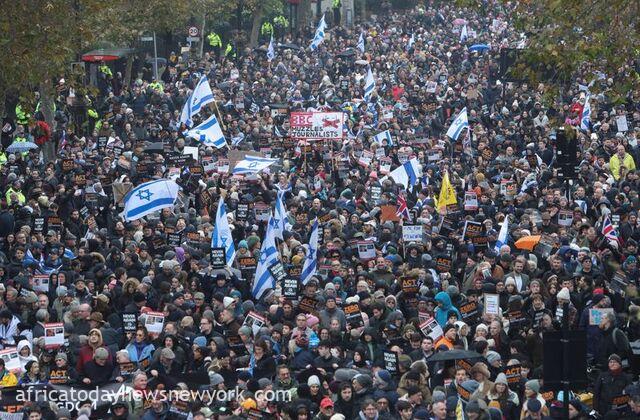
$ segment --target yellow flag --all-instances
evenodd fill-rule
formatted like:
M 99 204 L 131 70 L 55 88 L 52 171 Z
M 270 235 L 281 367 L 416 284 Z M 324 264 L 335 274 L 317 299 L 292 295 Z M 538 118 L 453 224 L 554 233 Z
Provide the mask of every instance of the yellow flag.
M 457 204 L 457 200 L 455 191 L 453 187 L 450 182 L 449 177 L 446 171 L 442 181 L 441 190 L 437 202 L 438 207 L 441 211 L 449 205 L 453 205 Z

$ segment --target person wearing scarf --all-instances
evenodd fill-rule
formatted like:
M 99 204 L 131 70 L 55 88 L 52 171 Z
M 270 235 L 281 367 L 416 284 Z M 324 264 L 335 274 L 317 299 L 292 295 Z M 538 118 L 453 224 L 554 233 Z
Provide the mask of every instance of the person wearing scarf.
M 18 381 L 15 375 L 10 371 L 6 369 L 4 359 L 0 358 L 0 389 L 8 387 L 13 387 L 17 385 Z
M 600 374 L 594 385 L 594 409 L 604 415 L 611 409 L 612 402 L 614 398 L 623 395 L 623 392 L 627 386 L 632 383 L 632 379 L 630 375 L 623 372 L 622 367 L 622 362 L 620 356 L 614 353 L 609 356 L 608 361 L 608 370 Z

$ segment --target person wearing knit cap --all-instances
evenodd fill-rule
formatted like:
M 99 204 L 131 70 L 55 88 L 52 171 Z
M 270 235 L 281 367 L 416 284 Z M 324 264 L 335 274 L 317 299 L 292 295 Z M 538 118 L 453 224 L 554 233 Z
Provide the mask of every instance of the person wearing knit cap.
M 357 375 L 352 379 L 352 385 L 355 392 L 355 397 L 354 395 L 355 400 L 360 401 L 366 396 L 370 394 L 373 383 L 372 378 L 367 374 L 363 374 L 361 373 Z
M 608 369 L 600 373 L 594 384 L 594 400 L 593 398 L 594 409 L 601 413 L 607 413 L 611 408 L 612 402 L 615 397 L 622 395 L 627 387 L 632 384 L 632 376 L 622 371 L 622 358 L 617 354 L 613 353 L 608 358 Z
M 525 391 L 524 395 L 525 401 L 522 407 L 521 418 L 525 418 L 529 409 L 527 408 L 530 403 L 533 408 L 538 408 L 538 403 L 542 410 L 542 415 L 549 415 L 549 410 L 546 406 L 546 402 L 540 394 L 540 382 L 535 379 L 525 382 Z
M 386 370 L 379 370 L 374 374 L 373 381 L 373 387 L 380 389 L 385 390 L 393 386 L 393 379 L 391 374 Z
M 519 414 L 519 398 L 517 393 L 509 389 L 506 375 L 502 372 L 497 375 L 492 388 L 487 395 L 487 399 L 490 401 L 490 405 L 495 403 L 501 411 L 506 414 L 507 418 L 518 418 Z

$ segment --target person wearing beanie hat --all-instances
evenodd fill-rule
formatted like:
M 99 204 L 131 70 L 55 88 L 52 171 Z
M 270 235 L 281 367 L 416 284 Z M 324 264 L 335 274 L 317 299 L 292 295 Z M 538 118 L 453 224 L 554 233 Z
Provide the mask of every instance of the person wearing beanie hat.
M 392 387 L 393 383 L 392 375 L 386 370 L 378 370 L 374 375 L 373 380 L 373 386 L 379 389 L 385 390 Z
M 527 416 L 528 406 L 531 402 L 533 404 L 533 408 L 535 408 L 539 405 L 542 409 L 542 415 L 549 415 L 549 410 L 546 406 L 546 401 L 542 397 L 540 393 L 540 384 L 538 380 L 533 379 L 526 382 L 524 395 L 525 401 L 523 404 L 521 412 L 521 418 L 525 418 Z
M 487 399 L 490 401 L 490 405 L 495 404 L 506 416 L 506 418 L 518 418 L 519 414 L 519 398 L 517 393 L 509 389 L 506 375 L 501 372 L 497 376 L 491 389 L 487 395 Z
M 608 370 L 602 372 L 596 380 L 594 386 L 594 400 L 593 398 L 594 409 L 601 413 L 606 413 L 610 410 L 614 398 L 623 394 L 628 385 L 632 384 L 632 377 L 622 371 L 622 359 L 618 354 L 614 353 L 608 357 Z
M 373 385 L 372 379 L 370 375 L 361 373 L 352 378 L 352 385 L 355 392 L 354 397 L 356 401 L 360 401 L 371 393 L 371 389 Z
M 556 297 L 559 305 L 570 301 L 570 292 L 568 288 L 564 287 L 557 293 Z
M 485 356 L 485 357 L 489 363 L 489 365 L 495 368 L 500 368 L 501 362 L 502 362 L 502 358 L 500 354 L 494 351 L 488 351 Z
M 460 396 L 463 400 L 467 400 L 467 397 L 471 398 L 475 392 L 479 389 L 480 384 L 478 381 L 471 379 L 465 381 L 460 385 L 463 390 L 467 392 L 467 396 L 461 395 Z

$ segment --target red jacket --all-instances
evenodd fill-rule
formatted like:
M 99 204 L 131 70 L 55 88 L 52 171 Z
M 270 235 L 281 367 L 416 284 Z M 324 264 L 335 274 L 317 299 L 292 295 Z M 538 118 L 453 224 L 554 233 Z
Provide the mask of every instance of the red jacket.
M 46 122 L 42 121 L 37 121 L 33 131 L 33 136 L 34 134 L 36 144 L 42 145 L 51 139 L 51 130 L 49 126 Z

